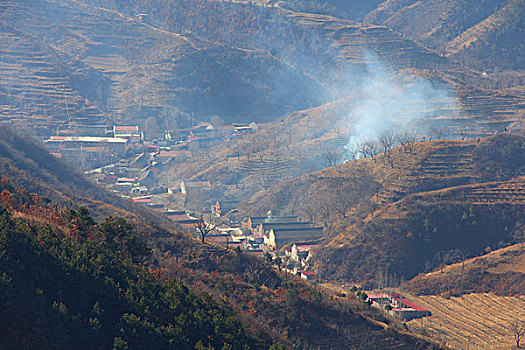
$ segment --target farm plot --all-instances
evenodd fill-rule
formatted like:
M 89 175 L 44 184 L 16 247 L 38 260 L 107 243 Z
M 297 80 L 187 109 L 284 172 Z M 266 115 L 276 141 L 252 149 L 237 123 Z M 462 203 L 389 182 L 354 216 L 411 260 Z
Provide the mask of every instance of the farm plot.
M 437 296 L 408 297 L 431 310 L 433 316 L 408 322 L 408 326 L 417 333 L 425 334 L 436 339 L 451 348 L 456 349 L 514 349 L 513 336 L 511 329 L 510 322 L 517 319 L 525 321 L 525 296 L 517 297 L 506 297 L 489 294 L 481 294 L 476 293 L 448 299 Z

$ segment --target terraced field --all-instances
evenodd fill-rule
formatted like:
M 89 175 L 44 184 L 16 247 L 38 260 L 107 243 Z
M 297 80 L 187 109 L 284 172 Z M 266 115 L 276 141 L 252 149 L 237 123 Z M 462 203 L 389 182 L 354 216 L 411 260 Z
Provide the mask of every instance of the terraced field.
M 525 296 L 518 297 L 502 297 L 489 294 L 469 294 L 458 298 L 454 297 L 447 299 L 437 296 L 430 296 L 410 297 L 410 299 L 428 308 L 432 312 L 433 316 L 408 322 L 408 326 L 417 332 L 426 334 L 454 349 L 514 349 L 513 338 L 509 322 L 518 319 L 525 320 Z
M 72 86 L 64 68 L 54 62 L 53 54 L 35 39 L 16 30 L 3 29 L 0 33 L 0 40 L 2 44 L 2 51 L 0 61 L 0 75 L 2 79 L 0 87 L 0 118 L 7 118 L 11 120 L 32 114 L 41 118 L 51 117 L 59 121 L 66 120 L 76 112 L 90 106 L 85 106 L 84 99 Z M 96 116 L 97 111 L 93 111 Z
M 250 72 L 262 70 L 257 79 L 275 62 L 266 56 L 204 42 L 196 38 L 189 39 L 128 15 L 92 6 L 76 0 L 2 1 L 0 9 L 3 21 L 0 31 L 2 42 L 2 56 L 0 60 L 0 72 L 3 79 L 0 89 L 0 115 L 12 119 L 34 117 L 45 119 L 53 118 L 58 124 L 72 119 L 91 120 L 95 123 L 111 115 L 135 113 L 142 118 L 146 109 L 152 116 L 168 104 L 183 108 L 209 93 L 205 85 L 211 81 L 224 82 L 211 89 L 221 96 L 211 98 L 209 103 L 217 108 L 235 91 L 224 91 L 225 87 L 236 86 L 246 89 L 239 81 L 248 82 L 255 79 Z M 482 132 L 488 127 L 499 128 L 515 120 L 525 108 L 525 98 L 506 92 L 498 93 L 470 88 L 469 81 L 478 81 L 479 73 L 465 68 L 460 64 L 439 55 L 382 26 L 356 23 L 319 15 L 290 13 L 290 18 L 301 25 L 313 27 L 334 42 L 334 59 L 350 63 L 357 70 L 385 63 L 398 71 L 414 72 L 416 76 L 425 74 L 432 80 L 450 90 L 451 94 L 433 102 L 433 111 L 422 111 L 436 119 L 444 119 L 458 128 L 468 123 L 474 132 Z M 240 79 L 227 77 L 239 73 L 228 64 L 236 67 L 245 60 L 252 61 L 249 71 Z M 336 68 L 326 82 L 340 75 Z M 232 61 L 224 63 L 223 57 L 228 57 Z M 372 55 L 362 55 L 367 52 L 373 52 L 378 56 Z M 334 67 L 326 67 L 329 72 Z
M 513 181 L 490 184 L 482 184 L 471 189 L 466 195 L 467 199 L 472 202 L 481 204 L 506 203 L 525 205 L 525 178 L 521 178 Z
M 80 120 L 90 123 L 98 123 L 131 105 L 160 105 L 172 91 L 166 84 L 159 83 L 155 89 L 151 88 L 153 78 L 167 84 L 166 71 L 172 69 L 173 64 L 169 58 L 184 51 L 193 50 L 192 45 L 178 36 L 163 32 L 132 18 L 127 18 L 111 12 L 83 5 L 73 0 L 61 0 L 56 2 L 42 1 L 8 1 L 0 4 L 0 12 L 4 21 L 0 29 L 2 48 L 0 60 L 0 74 L 3 78 L 0 87 L 0 116 L 11 120 L 29 118 L 34 121 L 40 117 L 42 122 L 60 123 Z
M 448 90 L 449 96 L 444 95 L 432 103 L 435 108 L 427 113 L 436 119 L 445 120 L 451 128 L 456 128 L 459 136 L 460 131 L 467 135 L 472 134 L 485 133 L 490 129 L 501 131 L 505 125 L 519 119 L 525 109 L 525 98 L 522 93 L 495 90 L 481 73 L 464 66 L 459 62 L 442 56 L 410 40 L 399 33 L 382 26 L 345 21 L 326 16 L 303 14 L 295 14 L 294 19 L 305 25 L 309 25 L 321 29 L 325 34 L 333 39 L 338 51 L 338 58 L 356 67 L 366 68 L 382 67 L 385 63 L 399 72 L 414 73 L 418 76 L 424 76 L 434 84 Z

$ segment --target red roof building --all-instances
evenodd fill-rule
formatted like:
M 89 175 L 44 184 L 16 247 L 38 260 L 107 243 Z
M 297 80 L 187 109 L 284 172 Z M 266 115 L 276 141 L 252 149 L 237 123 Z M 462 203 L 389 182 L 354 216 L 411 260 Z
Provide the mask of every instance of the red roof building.
M 156 153 L 158 151 L 159 147 L 160 146 L 154 145 L 149 145 L 147 146 L 146 147 L 146 151 L 149 153 Z
M 314 279 L 316 274 L 314 272 L 310 271 L 300 271 L 301 274 L 301 278 L 306 280 L 310 280 Z
M 393 293 L 392 292 L 393 299 L 398 302 L 402 309 L 403 308 L 402 306 L 413 309 L 417 311 L 421 311 L 425 312 L 426 311 L 430 311 L 423 307 L 413 302 L 408 299 L 403 297 L 401 294 Z
M 389 314 L 403 320 L 407 321 L 416 318 L 431 316 L 431 312 L 425 308 L 411 301 L 398 293 L 390 293 L 376 294 L 370 293 L 372 294 L 367 294 L 368 298 L 372 303 L 371 305 L 375 307 L 387 310 Z M 391 307 L 391 310 L 386 309 L 387 305 Z
M 133 202 L 138 203 L 151 203 L 152 201 L 152 199 L 150 198 L 137 198 L 133 199 Z

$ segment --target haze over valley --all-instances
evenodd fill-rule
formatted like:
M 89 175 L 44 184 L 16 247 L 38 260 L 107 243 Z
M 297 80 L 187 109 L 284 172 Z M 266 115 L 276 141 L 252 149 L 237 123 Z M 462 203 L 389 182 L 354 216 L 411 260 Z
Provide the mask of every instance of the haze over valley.
M 445 1 L 425 0 L 254 0 L 7 0 L 0 3 L 0 319 L 0 348 L 178 349 L 514 349 L 525 345 L 525 63 L 524 0 Z

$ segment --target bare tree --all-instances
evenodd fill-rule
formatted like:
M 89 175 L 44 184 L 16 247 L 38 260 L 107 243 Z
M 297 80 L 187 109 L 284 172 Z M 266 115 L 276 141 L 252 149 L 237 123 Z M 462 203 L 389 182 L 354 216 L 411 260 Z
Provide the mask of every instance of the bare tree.
M 255 137 L 249 145 L 251 153 L 253 154 L 262 162 L 264 158 L 264 153 L 267 148 L 267 145 L 263 137 Z
M 280 160 L 283 154 L 282 155 L 283 147 L 283 142 L 277 133 L 272 133 L 273 137 L 273 139 L 270 144 L 268 148 L 271 157 L 278 161 Z
M 431 138 L 432 136 L 437 140 L 441 140 L 443 136 L 447 131 L 446 128 L 442 127 L 435 127 L 431 129 Z
M 379 143 L 375 140 L 374 140 L 371 139 L 364 142 L 366 151 L 368 156 L 369 156 L 374 160 L 375 155 L 377 155 L 379 151 Z
M 365 143 L 364 142 L 360 142 L 355 145 L 356 154 L 361 156 L 359 157 L 362 158 L 366 158 L 368 155 L 367 149 L 368 149 Z
M 331 201 L 334 212 L 338 213 L 342 218 L 346 219 L 351 209 L 355 207 L 361 198 L 366 195 L 370 188 L 369 179 L 365 177 L 369 174 L 363 172 L 357 177 L 343 179 L 344 183 L 334 182 L 331 188 L 338 189 L 330 194 Z
M 333 202 L 335 211 L 339 213 L 342 217 L 343 218 L 347 218 L 347 215 L 351 208 L 352 209 L 355 204 L 355 201 L 351 200 L 354 198 L 349 198 L 349 191 L 343 191 L 340 195 L 335 197 Z
M 346 150 L 343 156 L 344 161 L 352 161 L 356 160 L 359 153 L 356 147 L 354 146 L 352 147 L 346 148 Z
M 332 211 L 332 208 L 329 202 L 324 202 L 318 204 L 316 216 L 318 220 L 322 225 L 324 229 L 325 233 L 327 233 L 328 237 L 331 237 L 336 224 L 336 221 Z
M 398 136 L 398 141 L 401 146 L 402 146 L 405 153 L 410 153 L 411 155 L 413 148 L 413 144 L 417 141 L 418 137 L 416 133 L 411 131 L 405 131 L 404 133 Z
M 377 270 L 376 275 L 376 284 L 378 289 L 397 287 L 400 285 L 400 280 L 395 274 L 391 274 L 389 273 L 387 268 L 381 268 Z
M 205 238 L 213 231 L 215 230 L 217 226 L 215 225 L 210 225 L 204 222 L 205 221 L 201 221 L 195 225 L 198 231 L 199 237 L 203 243 L 205 242 Z
M 325 148 L 325 149 L 322 154 L 325 160 L 328 167 L 331 167 L 336 165 L 339 158 L 339 152 L 336 150 L 332 148 Z
M 364 158 L 371 157 L 373 160 L 376 154 L 377 156 L 379 149 L 379 142 L 375 140 L 370 139 L 362 142 L 360 142 L 355 145 L 356 153 L 362 157 L 360 158 Z
M 177 129 L 180 128 L 180 121 L 182 113 L 181 112 L 178 108 L 170 106 L 164 106 L 161 112 L 162 120 L 161 118 L 162 122 L 166 129 L 171 130 Z
M 304 196 L 303 200 L 302 200 L 299 208 L 299 212 L 302 217 L 315 226 L 316 221 L 317 217 L 317 198 L 316 194 L 313 189 L 309 189 L 302 192 Z
M 156 132 L 159 131 L 159 126 L 156 118 L 152 117 L 150 117 L 146 119 L 144 128 L 146 139 L 150 140 L 154 138 Z
M 523 337 L 525 334 L 525 321 L 515 319 L 509 322 L 509 327 L 512 333 L 514 339 L 516 343 L 516 347 L 520 349 L 520 342 Z
M 394 146 L 396 142 L 397 138 L 394 132 L 392 131 L 385 131 L 380 135 L 379 139 L 379 143 L 380 143 L 383 150 L 383 152 L 387 152 L 391 150 Z
M 384 153 L 385 158 L 388 163 L 393 167 L 393 164 L 391 156 L 391 151 L 394 146 L 395 143 L 397 138 L 393 131 L 386 131 L 381 134 L 379 138 L 379 142 Z
M 317 216 L 316 214 L 317 212 L 316 204 L 314 203 L 312 198 L 307 195 L 306 197 L 305 195 L 306 201 L 301 205 L 300 212 L 302 217 L 304 218 L 313 225 L 315 225 Z

